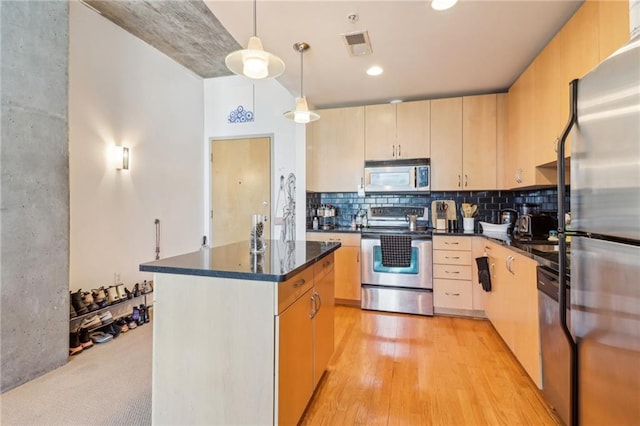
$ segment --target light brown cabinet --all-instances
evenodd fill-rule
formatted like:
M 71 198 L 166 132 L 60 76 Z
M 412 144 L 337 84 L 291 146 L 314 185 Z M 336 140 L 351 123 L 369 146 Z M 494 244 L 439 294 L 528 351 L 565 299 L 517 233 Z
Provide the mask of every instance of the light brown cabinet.
M 361 295 L 361 273 L 360 250 L 360 235 L 356 233 L 339 233 L 317 232 L 307 232 L 305 238 L 309 241 L 340 242 L 342 244 L 340 248 L 334 252 L 335 258 L 335 299 L 337 304 L 360 305 Z
M 482 95 L 433 100 L 431 110 L 431 138 L 432 142 L 431 157 L 432 190 L 488 190 L 497 188 L 497 150 L 497 94 Z
M 488 190 L 497 188 L 496 167 L 497 123 L 497 94 L 488 94 L 487 95 L 467 96 L 463 97 L 463 130 L 462 175 L 462 189 L 467 190 Z
M 420 158 L 428 158 L 430 154 L 430 100 L 403 103 L 372 105 L 365 106 L 365 160 L 390 160 Z
M 450 190 L 460 190 L 462 186 L 462 178 L 461 174 L 462 166 L 462 97 L 432 100 L 431 105 L 431 191 Z
M 335 327 L 334 323 L 335 305 L 335 294 L 334 255 L 332 254 L 317 262 L 314 266 L 314 292 L 315 297 L 313 302 L 316 313 L 313 319 L 313 339 L 314 343 L 313 362 L 314 367 L 313 378 L 313 388 L 317 386 L 327 366 L 334 351 L 335 341 Z
M 569 84 L 571 80 L 583 77 L 589 71 L 629 39 L 629 1 L 607 1 L 587 0 L 547 45 L 509 90 L 509 140 L 506 164 L 514 164 L 506 169 L 501 187 L 507 189 L 531 186 L 547 186 L 556 184 L 557 144 L 569 117 Z M 571 141 L 569 137 L 565 145 L 565 159 L 571 154 Z
M 531 259 L 516 253 L 512 250 L 487 240 L 485 244 L 485 249 L 488 254 L 492 285 L 492 291 L 485 294 L 485 310 L 488 317 L 502 338 L 536 385 L 541 388 L 540 352 L 536 274 L 537 263 Z
M 312 132 L 307 138 L 306 160 L 307 164 L 307 190 L 317 192 L 356 192 L 359 185 L 363 183 L 364 152 L 364 107 L 327 109 L 320 111 L 322 118 L 307 127 L 307 132 Z

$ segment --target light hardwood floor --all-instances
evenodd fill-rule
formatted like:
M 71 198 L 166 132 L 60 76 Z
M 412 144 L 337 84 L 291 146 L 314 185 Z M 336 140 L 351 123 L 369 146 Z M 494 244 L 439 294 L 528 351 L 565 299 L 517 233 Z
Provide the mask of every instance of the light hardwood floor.
M 426 317 L 365 311 L 353 307 L 337 306 L 336 311 L 336 349 L 328 368 L 301 420 L 300 425 L 552 425 L 561 424 L 548 408 L 541 394 L 488 321 L 451 317 Z

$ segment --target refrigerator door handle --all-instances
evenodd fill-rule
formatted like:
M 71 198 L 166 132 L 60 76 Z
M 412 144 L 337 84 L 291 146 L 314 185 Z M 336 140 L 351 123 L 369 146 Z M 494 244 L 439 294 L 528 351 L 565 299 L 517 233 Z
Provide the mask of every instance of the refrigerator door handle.
M 570 81 L 570 114 L 569 119 L 561 136 L 557 146 L 558 217 L 559 259 L 559 297 L 558 304 L 561 328 L 570 346 L 571 362 L 571 383 L 570 387 L 571 413 L 571 426 L 577 426 L 579 422 L 578 415 L 579 411 L 578 402 L 578 352 L 576 343 L 567 324 L 567 302 L 566 293 L 567 289 L 566 274 L 567 261 L 566 256 L 566 243 L 565 200 L 566 190 L 565 167 L 565 149 L 566 141 L 572 129 L 577 122 L 577 107 L 578 79 Z

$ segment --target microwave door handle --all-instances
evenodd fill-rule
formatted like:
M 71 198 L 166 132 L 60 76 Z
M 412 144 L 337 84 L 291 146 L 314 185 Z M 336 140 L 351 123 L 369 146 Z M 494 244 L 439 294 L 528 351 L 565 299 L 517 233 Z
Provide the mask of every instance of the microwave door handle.
M 418 174 L 417 171 L 417 167 L 411 167 L 410 176 L 410 181 L 414 182 L 413 183 L 413 189 L 418 189 L 418 183 L 417 178 Z

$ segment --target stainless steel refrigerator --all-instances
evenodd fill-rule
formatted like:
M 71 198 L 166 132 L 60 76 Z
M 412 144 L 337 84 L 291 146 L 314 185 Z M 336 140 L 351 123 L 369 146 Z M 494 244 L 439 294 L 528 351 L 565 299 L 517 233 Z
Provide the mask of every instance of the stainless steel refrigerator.
M 574 350 L 572 374 L 573 411 L 572 424 L 587 425 L 640 425 L 640 37 L 636 37 L 582 78 L 572 82 L 572 115 L 559 146 L 559 159 L 563 157 L 565 137 L 571 136 L 570 187 L 571 223 L 566 230 L 564 221 L 559 224 L 560 237 L 561 267 L 567 265 L 565 250 L 567 233 L 571 235 L 570 254 L 570 328 L 564 328 Z M 559 160 L 558 185 L 559 213 L 564 218 L 564 162 Z M 565 305 L 560 301 L 560 314 L 565 315 Z M 559 296 L 565 294 L 562 287 Z

